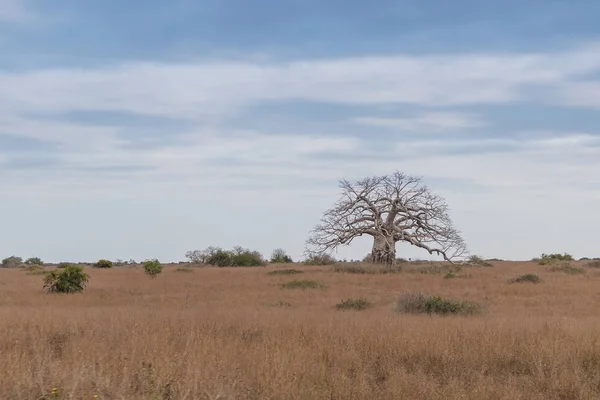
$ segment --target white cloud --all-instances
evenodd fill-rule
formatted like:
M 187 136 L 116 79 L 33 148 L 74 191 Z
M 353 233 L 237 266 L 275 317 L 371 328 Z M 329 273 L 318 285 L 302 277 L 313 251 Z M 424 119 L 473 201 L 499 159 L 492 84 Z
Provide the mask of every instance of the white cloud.
M 357 117 L 352 119 L 353 122 L 364 125 L 389 128 L 402 131 L 419 132 L 440 132 L 486 126 L 486 122 L 481 119 L 476 115 L 467 113 L 449 112 L 423 112 L 413 117 L 407 118 L 391 118 L 369 117 Z
M 506 102 L 528 97 L 524 89 L 531 85 L 554 85 L 600 68 L 600 52 L 597 47 L 588 46 L 561 53 L 517 54 L 462 54 L 443 56 L 399 56 L 354 58 L 284 63 L 250 63 L 218 61 L 190 63 L 127 63 L 117 67 L 90 69 L 60 69 L 0 74 L 0 106 L 9 112 L 28 110 L 51 111 L 78 110 L 114 110 L 164 116 L 195 118 L 235 111 L 237 107 L 250 105 L 265 101 L 288 100 L 302 100 L 357 104 L 407 103 L 428 106 L 457 105 Z

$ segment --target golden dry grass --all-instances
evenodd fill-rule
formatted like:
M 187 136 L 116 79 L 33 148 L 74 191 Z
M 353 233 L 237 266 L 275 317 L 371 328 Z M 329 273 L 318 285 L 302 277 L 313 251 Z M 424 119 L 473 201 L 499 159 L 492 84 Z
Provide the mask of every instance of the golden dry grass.
M 441 275 L 405 273 L 384 275 L 361 275 L 330 272 L 328 267 L 303 267 L 305 274 L 293 276 L 268 276 L 267 271 L 277 268 L 195 269 L 193 273 L 182 273 L 169 266 L 156 280 L 149 279 L 140 267 L 104 270 L 88 269 L 92 280 L 84 293 L 73 295 L 46 294 L 42 289 L 42 276 L 27 275 L 21 270 L 0 270 L 0 399 L 101 399 L 369 399 L 600 399 L 600 277 L 597 270 L 587 269 L 584 275 L 568 275 L 531 263 L 496 263 L 493 268 L 469 268 L 470 279 L 443 279 Z M 418 290 L 446 297 L 479 302 L 486 308 L 480 316 L 450 317 L 402 315 L 392 311 L 399 292 Z M 334 305 L 349 297 L 364 297 L 375 305 L 363 311 L 338 311 Z M 326 283 L 326 289 L 282 289 L 281 284 L 297 277 Z M 544 281 L 540 284 L 507 284 L 508 279 L 524 273 L 537 273 Z

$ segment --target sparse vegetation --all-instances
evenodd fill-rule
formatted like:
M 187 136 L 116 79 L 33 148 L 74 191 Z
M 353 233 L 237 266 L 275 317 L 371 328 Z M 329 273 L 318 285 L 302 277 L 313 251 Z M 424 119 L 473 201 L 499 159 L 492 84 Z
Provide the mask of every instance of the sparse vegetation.
M 102 259 L 98 261 L 94 264 L 95 269 L 96 268 L 113 268 L 113 262 L 109 260 L 104 259 Z
M 481 257 L 476 255 L 473 255 L 468 258 L 467 263 L 469 265 L 474 266 L 485 267 L 489 267 L 493 266 L 491 263 L 485 260 Z
M 584 268 L 576 267 L 572 266 L 570 263 L 566 262 L 559 265 L 555 265 L 551 267 L 548 268 L 548 271 L 553 272 L 561 272 L 572 275 L 585 273 L 585 272 Z
M 290 302 L 280 300 L 280 301 L 277 302 L 272 304 L 274 307 L 279 307 L 284 308 L 291 307 L 291 303 L 288 303 Z
M 350 298 L 342 301 L 336 305 L 336 309 L 341 310 L 365 310 L 373 305 L 366 299 L 361 297 L 362 298 Z
M 212 246 L 202 251 L 192 251 L 185 254 L 191 261 L 221 267 L 254 267 L 265 266 L 266 262 L 263 257 L 259 252 L 243 248 L 239 246 L 234 247 L 232 250 L 226 250 Z
M 332 265 L 337 263 L 338 261 L 332 256 L 328 254 L 321 254 L 319 255 L 311 255 L 307 257 L 304 261 L 304 265 L 323 266 Z
M 439 296 L 433 296 L 418 292 L 414 293 L 405 293 L 400 296 L 396 303 L 396 311 L 401 313 L 414 314 L 419 314 L 462 315 L 477 314 L 480 310 L 480 306 L 475 303 L 464 301 L 459 301 L 444 299 Z
M 83 291 L 89 280 L 89 275 L 84 272 L 82 267 L 78 266 L 68 266 L 61 270 L 56 269 L 47 272 L 44 281 L 44 287 L 48 292 L 61 293 L 75 293 Z
M 27 275 L 40 275 L 45 274 L 45 270 L 43 266 L 38 264 L 33 264 L 31 265 L 26 265 L 25 270 Z
M 293 261 L 291 257 L 282 249 L 275 249 L 272 253 L 270 260 L 270 263 L 292 263 Z
M 304 271 L 296 269 L 278 269 L 276 270 L 270 271 L 266 274 L 271 275 L 291 275 L 300 274 L 304 273 Z
M 508 288 L 507 278 L 541 271 L 538 265 L 508 261 L 500 268 L 462 269 L 457 278 L 465 272 L 473 273 L 471 282 L 441 281 L 443 274 L 334 274 L 329 267 L 298 268 L 305 272 L 301 277 L 328 285 L 329 289 L 287 290 L 278 285 L 301 275 L 279 278 L 267 275 L 265 269 L 223 270 L 215 268 L 193 268 L 195 275 L 171 273 L 154 283 L 141 278 L 138 268 L 87 269 L 94 287 L 86 288 L 82 296 L 49 296 L 40 289 L 42 277 L 26 276 L 25 270 L 0 269 L 0 318 L 1 324 L 0 399 L 49 399 L 54 387 L 59 398 L 90 399 L 97 393 L 100 399 L 199 399 L 220 398 L 288 399 L 293 400 L 326 398 L 368 400 L 375 398 L 424 400 L 493 398 L 504 399 L 592 399 L 600 396 L 600 350 L 596 338 L 596 308 L 599 277 L 590 273 L 590 280 L 552 276 L 552 283 Z M 473 318 L 468 314 L 454 314 L 434 300 L 424 312 L 394 316 L 398 293 L 419 290 L 459 303 L 464 299 L 482 305 L 486 318 Z M 348 298 L 365 298 L 376 306 L 363 311 L 341 311 L 335 305 Z M 441 308 L 446 317 L 440 319 L 434 311 Z M 429 266 L 409 263 L 411 267 Z
M 348 263 L 339 263 L 332 266 L 332 270 L 336 272 L 358 274 L 382 274 L 399 273 L 403 270 L 401 265 L 395 265 L 377 264 L 361 262 L 350 262 Z
M 57 266 L 57 268 L 62 269 L 63 269 L 72 265 L 74 264 L 67 262 L 60 262 Z
M 177 267 L 175 270 L 175 272 L 190 273 L 194 272 L 195 271 L 191 268 L 187 267 Z
M 534 274 L 524 274 L 516 277 L 510 280 L 509 283 L 540 283 L 541 279 L 538 275 Z
M 156 277 L 162 272 L 163 268 L 163 267 L 160 262 L 156 259 L 150 259 L 152 260 L 147 260 L 143 262 L 143 267 L 146 274 L 152 278 Z
M 596 260 L 588 262 L 585 266 L 589 268 L 600 268 L 600 260 Z
M 326 285 L 320 282 L 312 280 L 293 280 L 283 284 L 282 283 L 282 287 L 286 289 L 311 289 L 324 288 L 327 286 Z
M 551 254 L 547 254 L 543 253 L 540 258 L 534 260 L 538 262 L 538 264 L 542 265 L 546 265 L 555 263 L 561 261 L 572 261 L 574 260 L 571 254 L 565 253 L 561 254 L 557 253 Z

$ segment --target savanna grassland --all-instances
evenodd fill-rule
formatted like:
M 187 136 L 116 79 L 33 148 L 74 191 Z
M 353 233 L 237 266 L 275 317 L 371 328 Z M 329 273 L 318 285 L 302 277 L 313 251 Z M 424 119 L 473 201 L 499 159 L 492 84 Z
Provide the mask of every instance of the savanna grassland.
M 444 268 L 430 268 L 419 274 L 418 266 L 395 274 L 360 274 L 336 272 L 331 267 L 271 266 L 264 268 L 194 268 L 184 270 L 168 267 L 155 279 L 148 278 L 140 267 L 101 269 L 85 268 L 91 277 L 86 291 L 76 294 L 47 294 L 42 288 L 42 275 L 27 275 L 22 269 L 0 269 L 0 399 L 173 399 L 476 399 L 600 399 L 600 270 L 585 266 L 587 262 L 571 262 L 572 266 L 583 268 L 583 273 L 533 263 L 495 262 L 493 267 L 466 267 L 447 278 Z M 397 297 L 404 292 L 424 291 L 432 295 L 479 303 L 482 310 L 472 315 L 401 314 L 395 311 Z M 360 297 L 368 303 L 362 310 L 335 308 L 342 300 Z M 512 278 L 529 273 L 538 275 L 542 282 L 509 282 Z M 281 268 L 300 268 L 301 274 L 267 274 Z

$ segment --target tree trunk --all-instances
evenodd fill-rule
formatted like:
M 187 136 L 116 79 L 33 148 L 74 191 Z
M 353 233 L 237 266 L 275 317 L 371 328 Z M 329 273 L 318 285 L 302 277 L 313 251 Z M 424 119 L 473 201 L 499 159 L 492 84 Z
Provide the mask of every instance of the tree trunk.
M 382 264 L 387 264 L 391 265 L 395 264 L 396 258 L 396 254 L 395 243 L 392 237 L 387 236 L 383 235 L 379 235 L 374 238 L 374 243 L 372 249 L 371 255 L 371 259 L 373 263 Z

